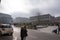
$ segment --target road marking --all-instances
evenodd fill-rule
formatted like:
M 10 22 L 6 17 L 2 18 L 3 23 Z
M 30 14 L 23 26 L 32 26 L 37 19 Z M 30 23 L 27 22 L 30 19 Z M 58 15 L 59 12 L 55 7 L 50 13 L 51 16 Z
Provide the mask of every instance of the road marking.
M 19 32 L 20 32 L 20 28 L 16 28 L 18 27 L 14 28 L 13 27 L 14 31 Z
M 13 40 L 17 40 L 17 37 L 14 37 Z
M 15 37 L 15 40 L 17 40 L 17 37 Z
M 38 38 L 36 36 L 30 35 L 31 38 Z

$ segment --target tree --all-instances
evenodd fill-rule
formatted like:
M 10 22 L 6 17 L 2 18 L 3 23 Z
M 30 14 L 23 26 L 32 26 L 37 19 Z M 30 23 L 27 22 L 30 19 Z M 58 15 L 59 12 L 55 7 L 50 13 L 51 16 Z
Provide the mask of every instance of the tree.
M 40 22 L 40 13 L 38 11 L 37 16 L 37 23 L 39 26 Z
M 39 25 L 40 23 L 40 15 L 41 13 L 39 9 L 37 7 L 35 10 L 34 8 L 31 12 L 32 16 L 36 17 L 34 18 L 36 19 L 32 18 L 37 21 L 34 22 Z

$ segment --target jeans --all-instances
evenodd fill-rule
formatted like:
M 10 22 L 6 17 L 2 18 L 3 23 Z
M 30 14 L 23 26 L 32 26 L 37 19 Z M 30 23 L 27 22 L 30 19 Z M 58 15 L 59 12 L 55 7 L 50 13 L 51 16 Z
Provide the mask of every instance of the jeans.
M 26 40 L 26 37 L 21 37 L 21 40 Z
M 59 29 L 57 29 L 57 34 L 59 34 Z
M 26 37 L 24 37 L 23 40 L 26 40 Z

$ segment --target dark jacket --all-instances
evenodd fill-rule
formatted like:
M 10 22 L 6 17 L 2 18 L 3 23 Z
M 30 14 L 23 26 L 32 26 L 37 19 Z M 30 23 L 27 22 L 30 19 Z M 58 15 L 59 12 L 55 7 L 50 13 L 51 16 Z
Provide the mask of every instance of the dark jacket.
M 22 28 L 21 29 L 21 37 L 26 37 L 27 35 L 27 30 Z

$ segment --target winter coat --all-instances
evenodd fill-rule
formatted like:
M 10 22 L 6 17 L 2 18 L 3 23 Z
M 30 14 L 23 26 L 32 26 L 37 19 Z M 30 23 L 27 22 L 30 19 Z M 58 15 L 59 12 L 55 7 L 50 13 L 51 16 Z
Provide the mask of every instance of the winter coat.
M 27 30 L 22 28 L 21 29 L 21 37 L 26 37 L 27 35 Z

